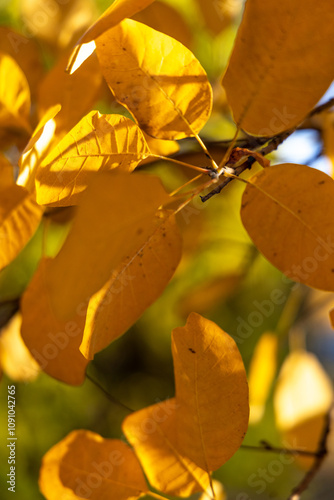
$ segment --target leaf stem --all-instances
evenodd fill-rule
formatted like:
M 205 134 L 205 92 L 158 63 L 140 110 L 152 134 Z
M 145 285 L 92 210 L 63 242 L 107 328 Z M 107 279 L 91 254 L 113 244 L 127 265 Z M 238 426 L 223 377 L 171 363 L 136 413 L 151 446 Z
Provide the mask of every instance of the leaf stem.
M 108 393 L 108 392 L 100 383 L 100 382 L 95 379 L 88 373 L 86 373 L 86 378 L 90 380 L 93 384 L 101 390 L 110 401 L 116 405 L 129 413 L 133 413 L 135 411 L 125 405 L 121 402 Z
M 212 170 L 210 168 L 208 169 L 183 162 L 174 158 L 162 156 L 163 155 L 153 155 L 152 153 L 151 157 L 152 157 L 163 160 L 172 162 L 198 171 L 204 174 L 207 173 L 208 173 Z
M 150 491 L 149 491 L 145 493 L 147 496 L 151 496 L 151 497 L 156 499 L 159 500 L 168 500 L 168 497 L 164 496 L 161 495 Z

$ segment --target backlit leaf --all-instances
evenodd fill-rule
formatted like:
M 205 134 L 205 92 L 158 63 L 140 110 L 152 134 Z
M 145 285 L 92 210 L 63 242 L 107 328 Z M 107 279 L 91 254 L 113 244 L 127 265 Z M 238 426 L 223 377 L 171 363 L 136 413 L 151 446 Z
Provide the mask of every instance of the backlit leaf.
M 23 341 L 20 332 L 22 320 L 21 316 L 18 312 L 1 331 L 0 342 L 0 362 L 1 368 L 8 377 L 16 381 L 23 381 L 27 382 L 35 379 L 39 373 L 40 369 L 37 363 L 30 353 Z
M 87 303 L 90 297 L 101 288 L 112 275 L 113 270 L 119 266 L 125 257 L 145 243 L 151 236 L 156 223 L 154 215 L 158 208 L 170 199 L 158 178 L 142 174 L 129 174 L 109 172 L 99 174 L 89 186 L 78 209 L 72 228 L 64 245 L 57 256 L 50 264 L 48 278 L 51 300 L 56 313 L 63 317 L 71 315 L 79 304 Z
M 78 203 L 80 195 L 87 187 L 92 174 L 99 170 L 107 171 L 115 168 L 124 172 L 131 172 L 141 160 L 149 156 L 150 152 L 142 132 L 133 121 L 123 116 L 114 114 L 110 115 L 102 115 L 97 111 L 91 111 L 67 134 L 45 159 L 36 174 L 36 182 L 37 200 L 40 205 L 66 206 Z
M 61 110 L 56 119 L 56 135 L 61 137 L 70 131 L 84 115 L 91 110 L 98 97 L 103 79 L 101 71 L 96 57 L 90 57 L 80 68 L 75 75 L 68 75 L 65 71 L 67 56 L 65 55 L 59 59 L 40 84 L 38 95 L 38 112 L 40 119 L 49 108 L 57 104 L 61 104 Z
M 112 4 L 88 30 L 81 37 L 71 55 L 67 70 L 70 74 L 77 70 L 86 58 L 85 55 L 81 60 L 78 64 L 80 49 L 83 48 L 107 30 L 116 25 L 124 19 L 132 16 L 146 7 L 151 4 L 154 0 L 115 0 Z M 87 57 L 92 53 L 87 52 Z
M 309 451 L 317 451 L 319 442 L 325 423 L 325 416 L 333 403 L 333 389 L 331 381 L 314 355 L 301 350 L 297 350 L 291 353 L 285 360 L 281 369 L 274 395 L 274 406 L 276 423 L 284 438 L 293 448 L 305 449 Z M 312 460 L 303 458 L 300 463 L 308 467 Z
M 82 353 L 89 359 L 93 358 L 94 354 L 107 346 L 115 339 L 124 333 L 160 295 L 173 275 L 181 257 L 181 238 L 173 215 L 168 211 L 160 211 L 156 216 L 152 233 L 144 243 L 134 249 L 115 270 L 111 278 L 90 300 L 88 308 L 86 325 L 82 344 L 80 348 Z
M 209 482 L 209 477 L 206 471 L 199 468 L 177 449 L 175 420 L 178 406 L 177 401 L 173 398 L 143 409 L 130 415 L 123 421 L 122 428 L 127 438 L 135 450 L 149 481 L 152 486 L 166 494 L 178 496 L 187 497 L 195 492 L 205 490 Z
M 11 57 L 4 53 L 0 53 L 0 79 L 1 83 L 0 88 L 0 130 L 5 132 L 17 129 L 30 133 L 31 129 L 29 122 L 30 108 L 30 90 L 26 78 L 21 69 Z
M 204 70 L 193 54 L 179 42 L 141 23 L 128 19 L 101 35 L 96 41 L 97 55 L 105 78 L 116 99 L 130 111 L 142 129 L 148 134 L 161 139 L 179 139 L 197 134 L 205 124 L 211 112 L 212 98 L 212 90 Z
M 14 172 L 12 164 L 7 159 L 4 155 L 0 155 L 0 190 L 1 190 L 8 187 L 13 185 L 14 183 Z
M 282 164 L 265 169 L 259 172 L 249 180 L 242 199 L 241 215 L 244 226 L 258 248 L 269 261 L 291 279 L 313 287 L 328 290 L 334 290 L 334 182 L 331 177 L 315 169 L 303 165 L 287 164 Z
M 255 348 L 250 366 L 248 380 L 249 386 L 250 408 L 250 422 L 255 423 L 259 422 L 264 414 L 265 406 L 274 377 L 276 372 L 277 360 L 278 336 L 275 333 L 267 332 L 262 334 Z
M 84 430 L 78 430 L 72 432 L 65 438 L 50 449 L 43 458 L 42 465 L 40 471 L 39 486 L 44 496 L 49 500 L 79 500 L 83 498 L 94 500 L 114 499 L 121 500 L 135 500 L 141 496 L 147 491 L 147 485 L 138 461 L 132 450 L 123 441 L 112 439 L 103 439 L 100 435 Z
M 248 389 L 245 371 L 241 356 L 233 339 L 222 330 L 214 323 L 195 313 L 191 313 L 185 326 L 173 330 L 172 337 L 172 344 L 176 390 L 176 398 L 179 405 L 177 410 L 178 444 L 183 453 L 203 469 L 207 471 L 215 470 L 225 463 L 239 448 L 247 430 L 249 409 L 248 402 Z
M 210 1 L 202 0 L 196 0 L 206 24 L 210 31 L 215 35 L 219 34 L 222 30 L 228 27 L 232 22 L 235 17 L 239 14 L 242 7 L 242 0 L 214 0 Z
M 68 384 L 77 385 L 83 383 L 85 376 L 85 370 L 88 362 L 81 353 L 79 349 L 85 322 L 86 308 L 81 306 L 68 321 L 63 321 L 58 318 L 50 305 L 49 294 L 46 282 L 47 265 L 51 262 L 42 258 L 38 269 L 23 296 L 21 304 L 22 318 L 22 327 L 21 332 L 23 340 L 42 369 L 49 375 Z
M 250 0 L 246 2 L 243 19 L 237 35 L 235 45 L 223 83 L 236 123 L 253 135 L 271 136 L 293 127 L 301 122 L 325 92 L 334 78 L 334 53 L 332 49 L 334 42 L 334 2 L 321 3 L 310 0 L 283 0 L 279 2 L 258 0 Z
M 30 194 L 26 189 L 15 184 L 0 191 L 0 245 L 1 249 L 0 256 L 0 270 L 10 263 L 22 249 L 34 233 L 41 219 L 43 211 L 36 203 L 34 194 Z

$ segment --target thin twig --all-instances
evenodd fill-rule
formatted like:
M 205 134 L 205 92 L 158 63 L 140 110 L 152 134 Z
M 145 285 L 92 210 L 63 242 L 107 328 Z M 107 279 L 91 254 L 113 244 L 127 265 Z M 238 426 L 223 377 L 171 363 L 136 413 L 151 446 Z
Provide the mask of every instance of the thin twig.
M 298 449 L 282 448 L 273 446 L 266 441 L 262 440 L 260 443 L 260 446 L 245 445 L 241 445 L 242 450 L 243 449 L 263 452 L 282 453 L 294 455 L 298 455 L 312 457 L 317 457 L 319 452 L 305 451 L 307 450 Z
M 100 384 L 100 382 L 93 378 L 90 374 L 86 373 L 86 377 L 97 387 L 101 390 L 110 401 L 124 410 L 133 414 L 134 410 L 128 407 L 118 400 L 108 393 L 106 389 Z
M 327 445 L 327 440 L 330 430 L 330 413 L 328 413 L 325 418 L 325 422 L 321 438 L 319 444 L 318 449 L 314 456 L 315 456 L 315 460 L 311 468 L 307 472 L 301 481 L 292 491 L 288 499 L 289 500 L 299 500 L 303 492 L 305 492 L 309 486 L 314 477 L 319 470 L 328 452 Z

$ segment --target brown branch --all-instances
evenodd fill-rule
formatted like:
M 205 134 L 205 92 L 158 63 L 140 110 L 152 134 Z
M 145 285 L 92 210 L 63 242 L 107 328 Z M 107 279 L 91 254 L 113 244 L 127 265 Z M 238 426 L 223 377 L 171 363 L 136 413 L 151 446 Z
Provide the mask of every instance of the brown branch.
M 283 453 L 294 455 L 298 455 L 312 457 L 316 457 L 318 456 L 318 452 L 306 451 L 307 450 L 298 449 L 282 448 L 273 446 L 265 440 L 261 440 L 263 441 L 260 441 L 261 446 L 243 445 L 241 445 L 241 448 L 248 450 L 264 452 Z
M 289 500 L 299 500 L 303 492 L 306 491 L 314 477 L 319 470 L 328 452 L 327 445 L 327 440 L 330 430 L 330 413 L 328 413 L 325 418 L 325 422 L 321 438 L 320 439 L 317 452 L 315 454 L 315 460 L 311 468 L 307 472 L 301 481 L 292 491 L 288 499 Z

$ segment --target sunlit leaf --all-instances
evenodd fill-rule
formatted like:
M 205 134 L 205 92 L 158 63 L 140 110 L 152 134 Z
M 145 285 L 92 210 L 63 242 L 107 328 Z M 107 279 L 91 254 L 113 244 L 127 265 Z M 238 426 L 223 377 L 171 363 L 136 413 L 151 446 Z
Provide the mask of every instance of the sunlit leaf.
M 267 332 L 262 334 L 255 348 L 249 370 L 248 382 L 249 384 L 250 411 L 250 423 L 256 423 L 260 421 L 264 413 L 266 403 L 273 380 L 276 372 L 277 360 L 278 337 L 275 333 Z
M 129 415 L 123 422 L 123 430 L 128 440 L 134 448 L 151 485 L 166 494 L 187 497 L 197 491 L 202 491 L 207 488 L 209 481 L 208 473 L 196 466 L 187 456 L 180 453 L 177 448 L 175 420 L 178 404 L 174 398 L 156 404 Z
M 297 350 L 289 355 L 285 360 L 281 369 L 274 395 L 275 418 L 278 427 L 289 444 L 294 448 L 305 449 L 309 451 L 317 451 L 319 442 L 325 423 L 325 416 L 333 403 L 333 387 L 331 381 L 318 360 L 314 355 L 301 350 Z M 300 462 L 306 466 L 310 466 L 310 459 L 304 459 Z
M 40 488 L 47 500 L 79 500 L 83 498 L 89 498 L 93 500 L 111 499 L 124 500 L 135 500 L 144 494 L 148 488 L 139 463 L 133 451 L 122 441 L 114 439 L 105 439 L 95 433 L 84 430 L 78 430 L 72 432 L 49 450 L 43 458 L 40 474 L 39 483 Z
M 224 488 L 222 484 L 222 483 L 215 479 L 213 479 L 212 482 L 213 488 L 215 495 L 215 500 L 226 500 L 227 498 Z M 212 493 L 211 486 L 209 486 L 206 491 L 206 492 L 202 494 L 199 500 L 212 500 Z
M 98 37 L 107 30 L 116 25 L 124 19 L 132 16 L 143 9 L 155 0 L 115 0 L 112 4 L 89 29 L 84 34 L 80 39 L 76 47 L 72 53 L 67 69 L 71 75 L 76 70 L 81 66 L 77 64 L 77 60 L 81 47 L 85 44 L 87 44 Z M 86 58 L 81 59 L 81 64 L 85 59 Z M 88 50 L 87 57 L 90 55 Z
M 223 83 L 236 123 L 253 135 L 271 136 L 298 125 L 316 104 L 334 79 L 334 53 L 332 49 L 334 42 L 334 32 L 332 28 L 334 21 L 334 3 L 328 1 L 325 6 L 322 2 L 291 0 L 283 0 L 279 2 L 254 0 L 246 2 L 243 19 L 237 35 L 235 45 Z
M 62 109 L 56 118 L 56 123 L 57 127 L 56 132 L 57 136 L 61 137 L 72 129 L 83 116 L 91 110 L 99 95 L 103 78 L 96 56 L 88 59 L 74 75 L 68 75 L 65 71 L 67 56 L 65 55 L 59 59 L 40 84 L 38 95 L 38 112 L 40 119 L 50 107 L 60 103 Z
M 133 19 L 145 24 L 158 31 L 164 33 L 177 40 L 187 47 L 190 47 L 192 40 L 192 34 L 188 25 L 178 10 L 177 10 L 171 5 L 169 5 L 160 1 L 155 1 L 142 11 L 133 16 Z
M 22 320 L 21 316 L 18 312 L 1 331 L 0 342 L 0 364 L 2 369 L 7 376 L 13 380 L 18 381 L 31 381 L 35 379 L 39 373 L 40 369 L 37 363 L 30 353 L 23 341 L 20 332 L 21 324 Z
M 142 129 L 148 134 L 161 139 L 179 139 L 194 135 L 199 132 L 206 122 L 211 112 L 212 98 L 212 90 L 204 70 L 193 54 L 179 42 L 168 36 L 156 31 L 141 23 L 127 19 L 102 35 L 96 40 L 97 54 L 104 76 L 116 99 L 131 112 Z
M 102 115 L 96 111 L 91 111 L 67 134 L 45 159 L 36 174 L 36 180 L 37 202 L 43 205 L 64 206 L 76 204 L 79 200 L 80 194 L 86 189 L 92 173 L 102 170 L 107 171 L 115 168 L 124 172 L 131 172 L 141 160 L 147 157 L 150 152 L 142 132 L 133 121 L 123 116 L 114 114 L 110 115 Z
M 11 57 L 4 53 L 0 53 L 0 79 L 1 83 L 0 88 L 0 130 L 5 132 L 18 129 L 18 131 L 22 130 L 26 133 L 30 133 L 31 129 L 29 121 L 30 109 L 30 91 L 28 83 L 24 74 L 18 65 Z
M 113 270 L 119 266 L 125 257 L 145 243 L 151 236 L 155 226 L 154 214 L 160 206 L 168 201 L 169 197 L 158 178 L 142 174 L 124 174 L 112 172 L 98 174 L 89 186 L 83 198 L 67 240 L 57 256 L 50 264 L 48 278 L 51 300 L 56 312 L 61 316 L 66 317 L 71 314 L 79 304 L 88 302 L 89 298 L 103 286 L 112 275 Z
M 219 34 L 222 30 L 226 28 L 231 24 L 233 20 L 240 12 L 242 5 L 242 0 L 214 0 L 209 2 L 205 0 L 196 0 L 206 24 L 210 31 L 215 35 Z
M 225 463 L 239 448 L 247 430 L 249 409 L 248 402 L 248 389 L 246 375 L 241 356 L 233 339 L 222 330 L 214 323 L 195 313 L 191 313 L 185 326 L 173 330 L 172 337 L 172 343 L 176 390 L 176 399 L 179 404 L 177 421 L 178 431 L 177 437 L 179 446 L 185 455 L 206 471 L 211 471 L 215 470 Z
M 85 370 L 88 362 L 81 353 L 79 349 L 85 322 L 86 308 L 81 306 L 68 321 L 62 321 L 57 317 L 50 304 L 49 295 L 46 280 L 47 267 L 50 261 L 42 259 L 38 269 L 23 296 L 21 305 L 22 317 L 22 326 L 21 333 L 24 341 L 33 356 L 39 364 L 42 370 L 51 376 L 68 384 L 77 385 L 81 384 L 85 378 Z
M 26 189 L 20 186 L 14 184 L 0 191 L 0 245 L 1 249 L 0 258 L 0 270 L 10 263 L 22 249 L 31 237 L 37 228 L 42 216 L 42 209 L 36 203 L 34 194 L 30 194 Z
M 316 288 L 327 290 L 334 290 L 334 184 L 333 178 L 317 170 L 303 165 L 287 164 L 282 164 L 262 170 L 252 177 L 245 190 L 242 200 L 241 215 L 244 226 L 258 248 L 270 262 L 289 277 L 294 280 Z
M 178 152 L 180 148 L 179 144 L 175 141 L 163 140 L 154 138 L 143 132 L 143 134 L 147 143 L 151 153 L 154 155 L 168 156 Z M 150 159 L 150 156 L 142 163 L 148 163 L 146 162 L 157 160 L 154 158 Z
M 6 53 L 14 59 L 20 67 L 24 74 L 29 84 L 30 90 L 32 96 L 36 95 L 37 88 L 44 74 L 44 68 L 40 48 L 34 39 L 30 37 L 29 38 L 8 27 L 0 26 L 0 52 Z
M 152 233 L 144 243 L 134 249 L 115 270 L 110 280 L 90 299 L 81 351 L 89 359 L 93 358 L 94 354 L 109 345 L 112 341 L 125 332 L 160 295 L 173 275 L 181 257 L 181 238 L 172 213 L 167 211 L 162 211 L 157 214 Z

